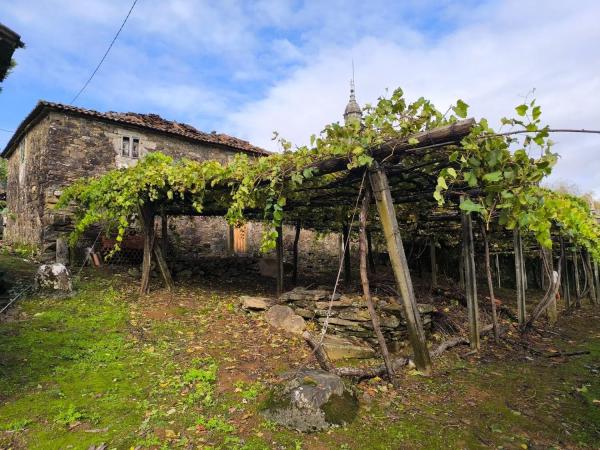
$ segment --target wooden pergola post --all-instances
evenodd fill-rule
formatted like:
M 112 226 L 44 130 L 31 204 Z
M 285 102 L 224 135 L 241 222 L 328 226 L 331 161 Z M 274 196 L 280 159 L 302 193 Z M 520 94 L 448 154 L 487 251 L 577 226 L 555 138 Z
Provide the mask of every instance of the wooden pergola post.
M 469 327 L 470 346 L 474 350 L 480 350 L 480 332 L 478 308 L 474 248 L 471 213 L 463 211 L 461 216 L 463 240 L 462 239 L 464 261 L 465 281 L 465 290 L 467 302 Z
M 569 263 L 568 256 L 565 251 L 564 256 L 563 275 L 564 285 L 563 283 L 564 288 L 563 291 L 565 299 L 565 304 L 568 309 L 571 305 L 571 297 L 570 278 Z
M 515 271 L 515 275 L 517 296 L 517 308 L 518 322 L 521 327 L 526 323 L 526 303 L 525 272 L 523 256 L 522 237 L 519 229 L 515 227 L 514 234 Z
M 371 319 L 371 322 L 377 339 L 390 381 L 397 387 L 399 382 L 395 379 L 392 360 L 390 356 L 385 338 L 380 327 L 380 322 L 370 292 L 370 287 L 367 269 L 367 235 L 366 231 L 368 218 L 368 213 L 371 199 L 370 190 L 366 188 L 362 201 L 359 219 L 360 223 L 359 238 L 359 265 L 361 282 L 364 296 Z
M 437 280 L 437 272 L 436 249 L 436 242 L 435 238 L 430 238 L 430 251 L 431 273 L 431 288 L 433 289 L 437 288 L 438 283 Z
M 554 267 L 552 251 L 551 249 L 543 248 L 541 250 L 544 255 L 549 266 L 550 274 L 549 276 L 544 269 L 542 276 L 547 280 L 546 286 L 548 289 L 553 285 L 554 281 Z M 556 323 L 558 316 L 556 296 L 552 296 L 550 302 L 546 311 L 550 324 Z M 543 260 L 542 263 L 543 266 Z
M 597 296 L 596 283 L 596 279 L 592 262 L 590 254 L 586 248 L 585 253 L 585 263 L 586 273 L 588 274 L 589 282 L 588 280 L 589 286 L 590 298 L 593 305 L 597 305 L 599 300 Z
M 495 258 L 497 277 L 497 282 L 498 288 L 501 288 L 501 270 L 499 258 L 499 254 L 497 253 L 496 253 Z
M 154 212 L 151 207 L 144 205 L 140 207 L 140 212 L 139 216 L 142 228 L 144 239 L 143 255 L 142 272 L 140 288 L 140 294 L 147 294 L 149 291 L 149 287 L 151 266 L 151 262 L 154 244 Z
M 301 230 L 301 223 L 298 219 L 295 226 L 295 233 L 293 245 L 293 272 L 292 281 L 294 286 L 296 286 L 298 277 L 298 249 Z
M 229 256 L 233 256 L 235 252 L 235 237 L 234 228 L 231 224 L 227 224 L 227 234 L 228 232 L 227 239 L 227 248 L 228 254 Z
M 595 285 L 596 293 L 596 298 L 598 299 L 598 303 L 600 306 L 600 275 L 598 267 L 598 262 L 594 260 L 593 263 L 593 268 Z
M 350 252 L 349 226 L 348 223 L 344 223 L 342 227 L 342 245 L 344 268 L 344 284 L 347 286 L 351 285 L 352 279 L 351 269 Z
M 573 262 L 574 270 L 575 292 L 576 296 L 575 303 L 577 307 L 581 307 L 581 295 L 580 280 L 578 262 L 578 251 L 576 245 L 573 250 Z
M 283 229 L 280 224 L 276 229 L 278 235 L 276 239 L 276 283 L 277 297 L 279 297 L 283 294 L 284 288 L 284 276 L 283 253 Z
M 166 257 L 168 250 L 168 216 L 165 214 L 164 209 L 161 212 L 161 244 L 162 256 Z
M 372 243 L 372 235 L 370 229 L 367 229 L 366 233 L 367 237 L 368 262 L 368 269 L 370 274 L 375 274 L 376 272 L 375 260 L 374 259 Z
M 396 283 L 400 291 L 409 337 L 414 354 L 415 363 L 418 370 L 428 375 L 431 371 L 431 361 L 421 318 L 418 310 L 408 266 L 399 229 L 395 210 L 386 173 L 380 166 L 376 165 L 369 173 L 370 182 L 377 207 Z

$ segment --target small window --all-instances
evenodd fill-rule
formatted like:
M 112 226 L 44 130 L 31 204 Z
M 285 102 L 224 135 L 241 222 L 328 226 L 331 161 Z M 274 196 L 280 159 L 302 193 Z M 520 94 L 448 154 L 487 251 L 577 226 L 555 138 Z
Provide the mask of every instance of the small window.
M 132 140 L 131 157 L 134 158 L 138 158 L 139 156 L 139 138 L 133 138 Z
M 122 156 L 129 157 L 130 155 L 130 138 L 126 136 L 122 138 Z

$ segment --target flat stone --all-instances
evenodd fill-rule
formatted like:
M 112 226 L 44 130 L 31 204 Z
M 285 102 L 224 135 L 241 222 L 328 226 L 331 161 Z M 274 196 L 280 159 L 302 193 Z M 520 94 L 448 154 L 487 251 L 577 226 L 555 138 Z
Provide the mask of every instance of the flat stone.
M 330 305 L 331 304 L 332 309 L 338 309 L 347 308 L 352 306 L 352 302 L 348 302 L 347 300 L 335 300 L 331 302 L 330 302 L 328 301 L 321 301 L 315 302 L 315 308 L 320 309 L 328 309 Z
M 349 337 L 343 337 L 327 334 L 323 340 L 323 346 L 329 358 L 334 361 L 339 360 L 356 358 L 361 359 L 368 358 L 372 358 L 375 356 L 375 352 L 373 348 L 362 340 L 357 338 Z
M 339 318 L 347 320 L 363 322 L 366 321 L 370 321 L 371 319 L 370 315 L 367 309 L 354 309 L 350 310 L 346 310 L 339 313 L 338 316 Z
M 315 316 L 315 312 L 316 311 L 303 308 L 295 308 L 295 313 L 306 319 L 313 319 Z
M 271 326 L 296 334 L 301 334 L 305 328 L 305 320 L 300 316 L 294 313 L 294 311 L 289 306 L 281 305 L 273 305 L 265 314 L 265 319 Z
M 354 331 L 364 331 L 364 328 L 359 323 L 338 318 L 334 317 L 329 317 L 329 325 L 330 325 L 337 329 L 342 328 Z M 325 318 L 319 318 L 318 321 L 323 324 L 325 322 Z
M 242 309 L 247 310 L 253 310 L 255 311 L 266 310 L 272 306 L 275 302 L 274 300 L 269 298 L 263 297 L 257 297 L 242 295 L 244 296 L 240 296 L 240 300 Z

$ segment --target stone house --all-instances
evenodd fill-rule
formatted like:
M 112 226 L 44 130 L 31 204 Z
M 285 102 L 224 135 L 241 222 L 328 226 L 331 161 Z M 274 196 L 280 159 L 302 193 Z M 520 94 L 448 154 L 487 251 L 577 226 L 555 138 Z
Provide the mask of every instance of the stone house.
M 10 244 L 23 244 L 38 248 L 46 260 L 55 258 L 57 237 L 69 231 L 70 220 L 68 215 L 53 209 L 63 188 L 80 177 L 97 175 L 109 170 L 134 164 L 148 152 L 159 151 L 177 158 L 184 157 L 197 160 L 216 160 L 226 164 L 239 152 L 258 157 L 269 154 L 264 150 L 252 145 L 246 141 L 223 134 L 202 132 L 189 125 L 166 120 L 155 114 L 121 113 L 111 112 L 103 113 L 62 104 L 40 101 L 29 115 L 21 123 L 1 154 L 8 162 L 7 199 L 7 209 L 4 239 Z M 207 239 L 214 241 L 209 247 L 223 248 L 227 246 L 227 226 L 222 219 L 193 218 L 194 228 Z

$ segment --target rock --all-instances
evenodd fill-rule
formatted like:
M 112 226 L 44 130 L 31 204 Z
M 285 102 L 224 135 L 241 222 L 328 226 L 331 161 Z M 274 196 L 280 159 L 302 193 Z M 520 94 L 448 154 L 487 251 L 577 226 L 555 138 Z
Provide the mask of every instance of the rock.
M 351 422 L 356 417 L 358 409 L 358 401 L 353 393 L 345 385 L 339 376 L 320 370 L 302 369 L 282 388 L 276 388 L 271 394 L 262 413 L 269 419 L 284 426 L 302 432 L 311 432 L 325 430 L 332 426 L 340 426 Z
M 191 279 L 193 275 L 193 271 L 190 269 L 185 269 L 177 273 L 177 278 L 181 280 L 186 280 Z
M 360 359 L 372 358 L 376 355 L 374 349 L 369 345 L 360 339 L 351 337 L 347 338 L 333 335 L 326 335 L 323 340 L 323 346 L 329 358 L 334 361 L 338 360 L 355 358 Z
M 141 272 L 139 268 L 135 267 L 132 267 L 128 269 L 127 273 L 132 277 L 138 279 L 136 278 L 140 278 L 141 274 Z
M 313 319 L 315 316 L 315 312 L 316 311 L 307 309 L 301 308 L 295 308 L 295 313 L 306 319 Z
M 72 292 L 72 285 L 70 273 L 64 264 L 58 263 L 51 264 L 44 264 L 39 267 L 35 275 L 34 284 L 36 290 L 61 294 Z
M 240 296 L 241 305 L 242 309 L 247 310 L 251 310 L 255 311 L 266 310 L 273 305 L 275 301 L 272 299 L 264 297 L 255 297 L 243 295 L 244 296 Z
M 324 289 L 314 289 L 310 290 L 303 287 L 297 287 L 292 290 L 285 293 L 281 296 L 282 300 L 290 302 L 290 301 L 309 300 L 316 301 L 321 300 L 325 300 L 330 301 L 332 293 Z M 334 301 L 339 299 L 341 295 L 336 293 L 333 298 Z
M 338 309 L 347 308 L 352 306 L 352 302 L 347 300 L 335 300 L 331 302 L 327 301 L 319 301 L 315 302 L 315 308 L 320 309 L 329 309 L 330 302 L 331 304 L 332 309 Z
M 282 329 L 288 332 L 296 334 L 301 334 L 305 328 L 305 320 L 300 316 L 294 313 L 294 312 L 289 306 L 279 305 L 273 305 L 265 314 L 265 319 L 271 326 Z
M 371 319 L 368 309 L 353 309 L 340 312 L 338 315 L 339 318 L 347 320 L 363 322 L 364 321 L 370 321 Z

